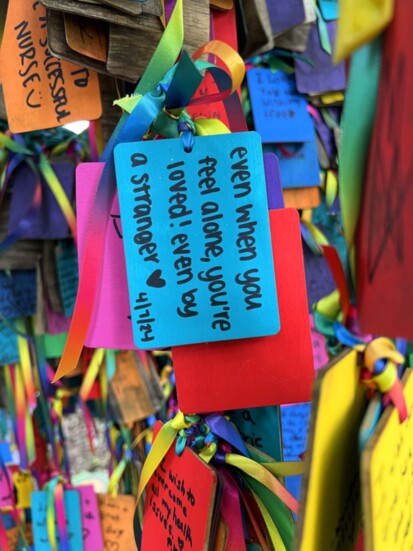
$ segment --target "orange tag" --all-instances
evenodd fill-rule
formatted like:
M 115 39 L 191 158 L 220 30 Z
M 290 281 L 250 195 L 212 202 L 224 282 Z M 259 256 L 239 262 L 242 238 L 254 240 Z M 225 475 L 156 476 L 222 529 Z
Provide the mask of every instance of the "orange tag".
M 137 551 L 134 535 L 133 526 L 136 500 L 133 496 L 127 495 L 117 495 L 97 494 L 100 518 L 105 546 L 105 551 Z
M 227 11 L 228 10 L 232 9 L 233 5 L 233 0 L 210 0 L 210 3 L 211 7 L 221 10 Z
M 73 14 L 65 13 L 64 16 L 66 40 L 71 49 L 91 58 L 106 62 L 108 54 L 108 41 L 104 26 L 101 21 L 86 18 Z
M 57 59 L 51 55 L 47 43 L 46 17 L 45 8 L 37 1 L 9 0 L 9 4 L 0 58 L 2 73 L 3 89 L 10 130 L 17 133 L 55 127 L 79 120 L 92 120 L 101 117 L 101 105 L 98 79 L 96 74 L 85 68 Z

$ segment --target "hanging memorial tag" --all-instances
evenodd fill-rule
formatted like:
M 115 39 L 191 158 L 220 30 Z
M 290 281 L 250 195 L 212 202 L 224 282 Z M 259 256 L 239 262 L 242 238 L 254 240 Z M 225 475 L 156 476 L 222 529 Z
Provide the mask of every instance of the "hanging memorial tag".
M 19 0 L 10 0 L 1 51 L 2 82 L 9 125 L 12 132 L 18 133 L 59 126 L 79 120 L 92 120 L 101 116 L 101 105 L 97 75 L 82 67 L 56 59 L 50 53 L 48 48 L 45 10 L 39 2 L 23 2 Z
M 135 344 L 140 348 L 147 349 L 194 343 L 238 339 L 276 334 L 280 328 L 274 273 L 261 142 L 256 132 L 195 138 L 192 152 L 186 153 L 181 139 L 118 145 L 114 152 L 122 220 L 123 234 Z
M 137 551 L 133 530 L 133 521 L 136 504 L 136 498 L 130 495 L 118 495 L 98 494 L 99 511 L 104 541 L 104 549 L 108 551 Z
M 269 69 L 260 68 L 247 70 L 247 79 L 255 128 L 260 134 L 264 143 L 279 142 L 301 142 L 313 140 L 314 136 L 313 124 L 307 109 L 306 98 L 296 91 L 294 75 L 287 75 L 281 71 L 273 72 Z
M 362 455 L 362 495 L 364 516 L 365 538 L 365 551 L 380 551 L 409 549 L 413 548 L 413 526 L 411 518 L 413 507 L 413 495 L 411 489 L 413 485 L 413 454 L 412 449 L 413 427 L 413 379 L 412 370 L 408 369 L 403 377 L 404 394 L 406 401 L 408 418 L 401 424 L 398 409 L 390 406 L 386 409 Z
M 280 311 L 281 330 L 277 335 L 258 339 L 250 339 L 174 347 L 173 356 L 179 404 L 182 412 L 205 412 L 302 402 L 310 399 L 314 374 L 312 348 L 305 282 L 301 237 L 298 213 L 292 209 L 278 209 L 270 212 L 271 232 Z M 207 376 L 199 376 L 199 370 L 194 370 L 194 365 L 199 366 Z
M 53 551 L 49 538 L 47 506 L 48 494 L 44 491 L 36 491 L 31 494 L 31 503 L 34 541 L 36 551 Z M 81 515 L 80 497 L 78 492 L 70 490 L 64 492 L 64 504 L 66 516 L 67 530 L 68 544 L 65 548 L 69 551 L 84 551 L 83 543 Z M 56 528 L 56 540 L 60 542 L 59 533 L 57 524 L 55 524 Z
M 76 488 L 76 489 L 80 495 L 83 532 L 83 539 L 84 551 L 101 551 L 104 547 L 102 532 L 97 499 L 93 485 L 84 485 Z
M 217 472 L 187 447 L 181 456 L 177 456 L 173 445 L 158 467 L 148 483 L 143 522 L 143 528 L 142 551 L 151 551 L 155 549 L 166 549 L 184 551 L 196 550 L 205 551 L 209 549 L 209 542 L 214 540 L 214 535 L 211 531 L 214 514 L 219 514 L 219 507 L 216 503 L 218 479 Z

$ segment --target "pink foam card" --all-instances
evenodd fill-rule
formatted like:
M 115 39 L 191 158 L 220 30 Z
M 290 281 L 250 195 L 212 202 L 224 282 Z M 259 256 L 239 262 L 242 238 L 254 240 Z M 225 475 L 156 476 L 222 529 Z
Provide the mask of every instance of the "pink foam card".
M 80 494 L 81 506 L 81 510 L 83 533 L 83 541 L 84 551 L 100 551 L 105 547 L 103 539 L 97 498 L 93 485 L 78 486 L 76 489 Z
M 105 240 L 103 262 L 100 285 L 98 289 L 91 322 L 85 343 L 86 346 L 94 348 L 135 349 L 133 341 L 127 282 L 118 199 L 116 197 L 113 204 Z M 77 167 L 76 176 L 76 190 L 79 266 L 82 262 L 88 223 L 92 210 L 95 193 L 104 167 L 104 163 L 82 163 Z
M 5 507 L 9 507 L 13 506 L 13 485 L 10 474 L 6 467 L 7 474 L 0 468 L 0 509 Z

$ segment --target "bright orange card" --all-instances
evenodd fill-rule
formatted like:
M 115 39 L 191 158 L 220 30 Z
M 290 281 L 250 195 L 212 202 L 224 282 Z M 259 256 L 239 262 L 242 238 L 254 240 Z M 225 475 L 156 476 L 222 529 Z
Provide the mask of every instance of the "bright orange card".
M 47 43 L 46 15 L 45 8 L 37 1 L 9 0 L 9 4 L 0 57 L 0 62 L 2 69 L 2 81 L 9 127 L 12 132 L 18 133 L 56 127 L 79 120 L 91 120 L 99 118 L 101 114 L 101 106 L 98 77 L 95 73 L 71 63 L 59 60 L 51 55 Z

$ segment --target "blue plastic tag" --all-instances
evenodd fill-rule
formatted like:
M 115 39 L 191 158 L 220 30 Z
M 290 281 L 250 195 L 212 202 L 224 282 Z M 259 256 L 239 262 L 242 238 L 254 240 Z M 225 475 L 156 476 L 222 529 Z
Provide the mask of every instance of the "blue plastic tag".
M 191 153 L 185 152 L 181 139 L 121 144 L 114 149 L 135 345 L 140 348 L 147 349 L 277 334 L 280 328 L 271 243 L 261 140 L 257 133 L 246 132 L 216 136 L 196 137 Z
M 67 531 L 70 551 L 83 551 L 82 519 L 81 514 L 80 496 L 78 492 L 73 490 L 64 491 L 64 502 L 66 518 Z M 43 491 L 36 491 L 31 494 L 33 536 L 36 551 L 52 551 L 52 546 L 50 545 L 47 524 L 47 492 Z M 60 543 L 59 533 L 56 525 L 56 541 Z
M 268 144 L 264 146 L 264 151 L 275 153 L 278 159 L 281 179 L 283 189 L 294 188 L 312 187 L 320 185 L 320 170 L 317 153 L 317 148 L 315 140 L 297 144 L 289 144 L 283 148 L 275 144 Z
M 313 123 L 307 109 L 307 103 L 305 97 L 296 90 L 295 79 L 294 75 L 288 75 L 279 70 L 275 72 L 265 68 L 247 70 L 247 80 L 255 128 L 260 133 L 263 143 L 269 143 L 302 142 L 312 140 L 314 135 Z

